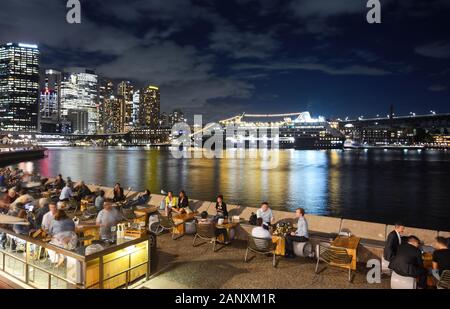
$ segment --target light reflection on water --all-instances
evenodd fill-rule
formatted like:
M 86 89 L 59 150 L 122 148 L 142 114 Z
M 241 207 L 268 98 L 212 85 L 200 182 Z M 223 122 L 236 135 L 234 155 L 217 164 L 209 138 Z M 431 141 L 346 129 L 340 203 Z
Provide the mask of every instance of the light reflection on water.
M 147 188 L 156 193 L 162 189 L 175 191 L 186 190 L 191 198 L 213 201 L 217 193 L 223 193 L 228 203 L 256 206 L 262 201 L 268 200 L 273 208 L 292 210 L 302 206 L 310 213 L 378 222 L 389 223 L 400 220 L 409 225 L 450 231 L 450 221 L 448 179 L 450 172 L 450 157 L 447 151 L 432 151 L 373 150 L 365 151 L 352 150 L 308 151 L 279 150 L 279 167 L 271 170 L 264 169 L 261 160 L 248 158 L 224 159 L 174 159 L 168 149 L 118 148 L 55 148 L 49 150 L 49 156 L 42 160 L 20 164 L 20 168 L 30 171 L 35 170 L 46 176 L 53 176 L 60 173 L 75 180 L 83 179 L 87 182 L 111 186 L 118 181 L 126 187 L 130 186 L 136 190 Z

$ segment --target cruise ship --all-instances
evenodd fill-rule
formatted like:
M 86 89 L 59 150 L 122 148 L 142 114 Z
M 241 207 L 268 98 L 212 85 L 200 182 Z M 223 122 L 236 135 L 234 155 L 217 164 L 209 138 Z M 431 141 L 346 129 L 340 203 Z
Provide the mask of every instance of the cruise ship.
M 224 146 L 232 144 L 247 148 L 255 147 L 256 143 L 264 143 L 267 148 L 294 149 L 303 150 L 326 149 L 342 149 L 345 141 L 344 135 L 322 117 L 312 118 L 309 112 L 304 112 L 300 113 L 267 115 L 258 115 L 244 114 L 218 122 L 224 127 Z M 203 134 L 202 136 L 203 142 L 211 136 Z M 246 118 L 252 118 L 251 121 L 243 120 Z M 269 122 L 266 118 L 271 118 Z M 254 132 L 259 132 L 256 136 Z M 232 128 L 233 132 L 229 132 Z

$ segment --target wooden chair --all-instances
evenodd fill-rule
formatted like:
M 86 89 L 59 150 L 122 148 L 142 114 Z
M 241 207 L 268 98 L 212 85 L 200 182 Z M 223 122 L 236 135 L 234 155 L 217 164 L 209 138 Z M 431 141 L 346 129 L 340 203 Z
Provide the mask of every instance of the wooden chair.
M 437 288 L 440 289 L 450 289 L 450 270 L 444 270 L 437 285 Z
M 248 255 L 249 251 L 251 251 L 255 253 L 267 255 L 268 254 L 272 254 L 273 258 L 272 265 L 273 263 L 273 267 L 276 267 L 276 258 L 275 249 L 276 245 L 272 242 L 272 239 L 263 238 L 259 238 L 248 235 L 247 243 L 247 247 L 244 259 L 244 262 L 247 262 Z
M 333 247 L 326 243 L 319 243 L 316 248 L 317 261 L 315 271 L 317 275 L 320 261 L 322 261 L 329 265 L 348 268 L 348 279 L 350 283 L 352 278 L 351 271 L 352 256 L 348 254 L 346 248 Z
M 196 231 L 193 242 L 193 247 L 196 247 L 196 242 L 197 238 L 199 238 L 205 240 L 205 241 L 213 244 L 213 252 L 216 252 L 216 244 L 218 241 L 218 237 L 215 232 L 215 228 L 213 224 L 202 224 L 196 223 Z

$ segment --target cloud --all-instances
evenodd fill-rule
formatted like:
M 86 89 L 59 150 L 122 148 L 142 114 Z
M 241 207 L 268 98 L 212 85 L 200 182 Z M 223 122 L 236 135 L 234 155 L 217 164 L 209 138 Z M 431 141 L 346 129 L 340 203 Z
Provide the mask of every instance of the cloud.
M 415 52 L 423 56 L 433 58 L 441 59 L 450 58 L 450 42 L 441 41 L 437 41 L 432 43 L 420 46 L 415 48 Z
M 274 51 L 278 48 L 278 44 L 270 33 L 255 33 L 247 31 L 240 31 L 232 26 L 225 26 L 219 28 L 209 36 L 212 42 L 210 46 L 212 50 L 225 53 L 236 59 L 247 58 L 263 59 L 271 56 L 273 51 Z
M 313 17 L 323 17 L 325 18 L 338 15 L 347 14 L 353 14 L 357 13 L 362 12 L 366 9 L 366 5 L 367 1 L 359 0 L 315 0 L 312 1 L 308 0 L 295 0 L 291 3 L 290 7 L 297 16 L 302 18 Z
M 436 84 L 434 85 L 430 85 L 432 86 L 428 87 L 428 90 L 432 92 L 440 92 L 445 91 L 449 88 L 448 87 L 440 84 Z
M 240 64 L 233 67 L 236 70 L 256 70 L 258 69 L 266 71 L 302 70 L 309 71 L 316 71 L 321 72 L 325 74 L 332 75 L 352 75 L 375 76 L 383 76 L 388 75 L 393 73 L 383 69 L 361 65 L 352 65 L 337 67 L 333 67 L 326 64 L 315 62 L 297 62 L 299 63 L 291 62 L 278 62 L 280 63 L 260 64 Z

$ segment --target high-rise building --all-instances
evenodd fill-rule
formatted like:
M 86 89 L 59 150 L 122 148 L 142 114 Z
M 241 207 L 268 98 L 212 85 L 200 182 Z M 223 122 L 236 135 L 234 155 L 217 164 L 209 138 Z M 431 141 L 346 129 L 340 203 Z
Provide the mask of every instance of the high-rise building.
M 169 116 L 169 123 L 171 127 L 176 124 L 181 122 L 185 122 L 186 120 L 184 116 L 184 113 L 179 109 L 174 109 L 172 113 Z
M 149 86 L 141 90 L 140 98 L 139 115 L 139 125 L 142 127 L 156 128 L 159 126 L 160 110 L 160 92 L 158 87 L 153 86 Z
M 133 111 L 133 93 L 134 88 L 130 81 L 123 81 L 118 84 L 117 91 L 117 95 L 124 98 L 125 102 L 125 130 L 127 131 L 131 130 L 131 129 L 133 125 L 132 117 Z
M 40 110 L 39 109 L 40 117 L 40 128 L 41 132 L 48 133 L 57 133 L 60 125 L 61 117 L 60 105 L 61 91 L 61 80 L 62 76 L 61 72 L 54 70 L 45 70 L 45 73 L 41 76 L 40 95 L 40 104 L 39 102 Z
M 8 131 L 38 131 L 39 89 L 39 53 L 38 46 L 20 43 L 8 43 L 0 46 L 0 129 Z
M 120 96 L 110 96 L 109 98 L 105 98 L 104 103 L 103 117 L 104 121 L 104 133 L 121 133 L 125 132 L 126 122 L 126 102 L 124 97 Z
M 71 129 L 72 133 L 79 134 L 84 134 L 88 131 L 89 123 L 89 115 L 88 111 L 84 110 L 69 109 L 67 112 L 67 119 L 71 124 Z
M 136 90 L 133 94 L 132 116 L 132 118 L 133 127 L 135 127 L 139 126 L 139 115 L 140 97 L 140 90 Z
M 106 133 L 105 127 L 107 127 L 108 118 L 106 114 L 106 108 L 109 103 L 110 102 L 106 102 L 114 95 L 114 84 L 112 81 L 105 79 L 99 79 L 98 90 L 98 100 L 97 104 L 99 108 L 99 126 L 97 131 L 100 133 Z
M 97 104 L 98 102 L 97 96 L 98 92 L 98 77 L 93 70 L 82 68 L 70 68 L 65 70 L 61 85 L 61 115 L 66 118 L 69 110 L 85 110 L 88 114 L 88 128 L 87 132 L 79 132 L 82 133 L 96 133 L 99 125 L 99 112 Z

